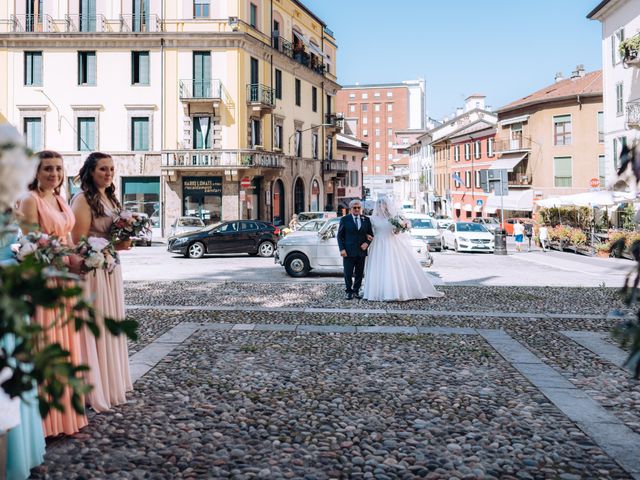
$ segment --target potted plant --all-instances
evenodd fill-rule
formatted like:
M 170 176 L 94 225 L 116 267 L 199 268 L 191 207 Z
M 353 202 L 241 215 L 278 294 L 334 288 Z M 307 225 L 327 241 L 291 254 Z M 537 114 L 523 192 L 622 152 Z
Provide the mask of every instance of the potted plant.
M 622 41 L 619 45 L 619 52 L 622 57 L 625 64 L 633 64 L 640 63 L 640 58 L 638 54 L 640 50 L 640 34 L 639 34 L 632 37 Z
M 610 248 L 610 244 L 608 243 L 597 243 L 594 248 L 595 248 L 596 256 L 603 258 L 609 258 L 611 253 Z

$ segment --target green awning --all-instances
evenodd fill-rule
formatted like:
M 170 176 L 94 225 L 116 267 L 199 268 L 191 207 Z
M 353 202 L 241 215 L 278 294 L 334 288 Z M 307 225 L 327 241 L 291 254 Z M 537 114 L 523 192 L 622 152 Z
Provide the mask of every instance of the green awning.
M 138 179 L 134 180 L 124 179 L 123 185 L 124 195 L 135 194 L 151 194 L 160 195 L 160 185 L 159 178 L 151 178 L 149 179 Z

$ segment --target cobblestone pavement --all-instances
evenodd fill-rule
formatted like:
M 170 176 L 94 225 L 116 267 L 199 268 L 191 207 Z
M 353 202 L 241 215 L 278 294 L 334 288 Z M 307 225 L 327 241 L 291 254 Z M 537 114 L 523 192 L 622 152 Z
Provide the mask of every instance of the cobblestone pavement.
M 570 419 L 565 408 L 560 408 L 478 333 L 484 331 L 503 331 L 613 416 L 613 420 L 640 434 L 640 386 L 623 370 L 563 335 L 563 330 L 605 332 L 615 324 L 605 314 L 621 305 L 613 289 L 500 288 L 496 287 L 441 287 L 448 297 L 437 301 L 375 304 L 343 301 L 339 286 L 329 284 L 280 286 L 274 289 L 265 284 L 222 283 L 214 286 L 185 282 L 126 285 L 127 303 L 140 306 L 127 312 L 140 323 L 140 340 L 130 344 L 131 353 L 139 352 L 173 327 L 190 324 L 195 331 L 185 342 L 170 346 L 164 359 L 138 381 L 128 404 L 95 417 L 77 438 L 55 440 L 49 447 L 45 464 L 34 471 L 34 478 L 298 478 L 313 479 L 336 478 L 458 478 L 544 479 L 638 478 L 595 436 Z M 300 333 L 295 325 L 355 326 L 456 327 L 466 335 L 438 334 Z M 241 331 L 249 324 L 290 328 L 290 332 Z M 309 306 L 335 309 L 320 312 L 302 311 Z M 395 313 L 365 312 L 356 309 L 383 309 Z M 214 307 L 238 307 L 233 311 L 215 311 Z M 259 311 L 260 307 L 278 307 L 282 311 Z M 219 330 L 239 326 L 239 331 Z

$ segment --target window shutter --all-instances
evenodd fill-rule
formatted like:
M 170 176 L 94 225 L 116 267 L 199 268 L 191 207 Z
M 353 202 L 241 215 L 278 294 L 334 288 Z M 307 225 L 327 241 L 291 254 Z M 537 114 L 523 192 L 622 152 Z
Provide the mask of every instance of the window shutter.
M 145 85 L 149 85 L 149 69 L 150 65 L 149 60 L 149 52 L 139 52 L 139 61 L 138 65 L 139 79 L 139 83 Z
M 33 61 L 32 66 L 33 72 L 32 71 L 33 78 L 32 76 L 33 83 L 31 84 L 38 86 L 42 86 L 42 52 L 33 52 L 32 55 Z
M 33 85 L 33 52 L 25 52 L 24 57 L 24 85 Z
M 572 177 L 572 172 L 571 157 L 554 157 L 555 169 L 555 177 Z
M 97 82 L 97 75 L 96 66 L 97 68 L 96 59 L 96 52 L 87 52 L 87 84 L 95 86 Z
M 96 149 L 96 123 L 95 118 L 90 118 L 87 124 L 87 143 L 92 151 Z

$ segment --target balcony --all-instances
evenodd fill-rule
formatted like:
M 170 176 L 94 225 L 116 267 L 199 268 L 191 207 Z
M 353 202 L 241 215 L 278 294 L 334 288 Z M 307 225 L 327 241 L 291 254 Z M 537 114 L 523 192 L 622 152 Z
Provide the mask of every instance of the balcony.
M 53 25 L 53 19 L 48 15 L 24 15 L 11 15 L 9 20 L 5 23 L 5 27 L 1 31 L 5 33 L 47 33 L 52 31 Z
M 531 139 L 528 137 L 521 137 L 519 138 L 503 140 L 496 140 L 494 145 L 494 149 L 496 153 L 514 152 L 521 151 L 527 151 L 531 150 Z
M 145 33 L 152 33 L 162 31 L 160 18 L 156 15 L 120 15 L 120 20 L 119 31 L 122 32 Z
M 620 44 L 619 48 L 620 54 L 622 58 L 625 65 L 630 66 L 640 67 L 640 34 L 638 34 L 625 40 Z
M 205 103 L 213 103 L 216 108 L 223 98 L 223 86 L 221 81 L 217 79 L 207 80 L 186 79 L 180 80 L 179 89 L 179 99 L 184 102 Z
M 99 14 L 91 15 L 69 14 L 59 19 L 55 19 L 48 15 L 11 15 L 10 20 L 0 23 L 0 32 L 5 33 L 90 33 L 94 32 L 107 33 L 149 33 L 162 31 L 162 23 L 158 15 L 121 15 L 116 19 L 108 19 L 104 16 Z
M 334 132 L 339 132 L 343 129 L 344 117 L 342 113 L 329 113 L 325 115 L 325 126 L 329 133 Z
M 247 102 L 249 106 L 251 106 L 254 111 L 258 111 L 262 114 L 270 112 L 275 107 L 275 92 L 273 88 L 260 84 L 247 84 Z
M 636 100 L 627 103 L 626 110 L 626 122 L 628 127 L 631 128 L 640 129 L 640 100 Z
M 292 43 L 283 37 L 275 36 L 272 39 L 272 47 L 298 63 L 321 75 L 324 75 L 326 68 L 322 61 L 322 57 L 312 52 L 306 50 L 305 45 L 301 42 Z
M 231 168 L 236 169 L 263 168 L 281 169 L 284 165 L 284 155 L 270 152 L 257 152 L 253 150 L 172 150 L 162 152 L 162 160 L 161 169 L 166 170 L 222 170 Z
M 342 177 L 346 177 L 348 173 L 348 161 L 344 160 L 324 160 L 322 163 L 322 169 L 324 173 L 331 174 L 335 174 L 332 176 Z
M 532 184 L 532 176 L 530 173 L 512 172 L 508 172 L 508 187 L 530 187 Z

